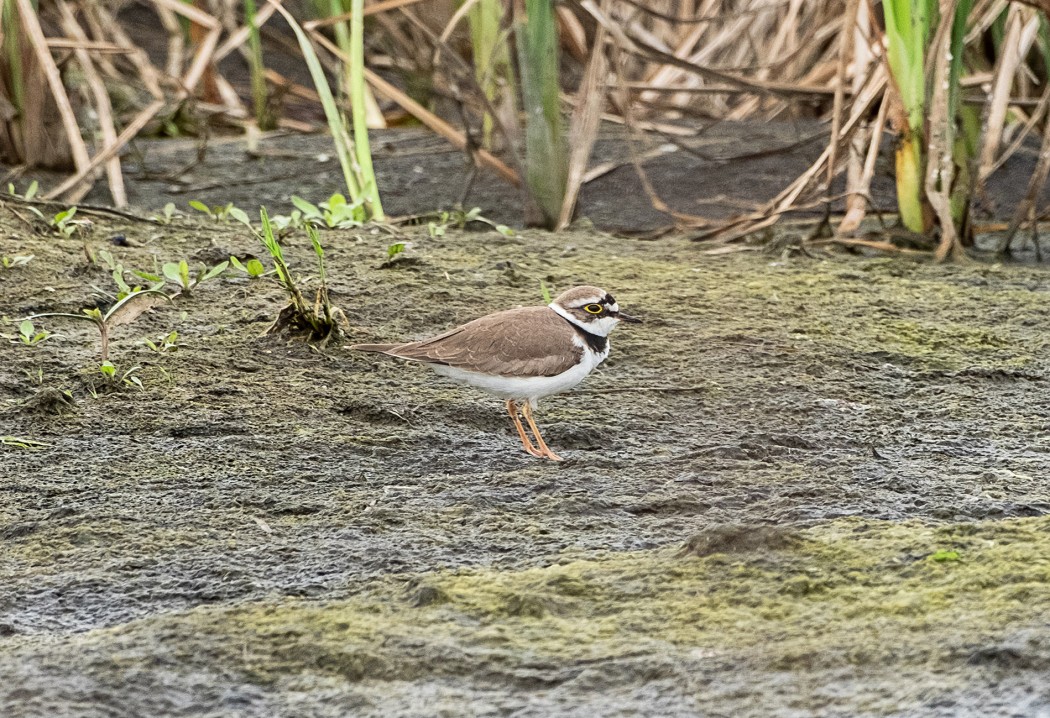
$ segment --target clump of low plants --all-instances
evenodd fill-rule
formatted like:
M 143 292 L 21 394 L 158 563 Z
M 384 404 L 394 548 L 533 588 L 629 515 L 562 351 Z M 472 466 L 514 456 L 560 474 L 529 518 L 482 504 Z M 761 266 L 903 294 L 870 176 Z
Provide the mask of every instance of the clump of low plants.
M 229 261 L 224 261 L 208 269 L 203 263 L 192 275 L 187 260 L 176 262 L 165 263 L 162 267 L 164 278 L 179 288 L 179 294 L 189 296 L 192 290 L 203 282 L 218 276 L 229 266 Z
M 475 207 L 470 210 L 459 208 L 441 211 L 429 216 L 427 223 L 428 235 L 432 237 L 442 237 L 450 226 L 459 229 L 464 229 L 470 223 L 475 222 L 487 225 L 504 236 L 513 236 L 514 232 L 510 227 L 492 221 L 482 215 L 480 207 Z
M 251 279 L 255 279 L 263 276 L 267 273 L 263 264 L 256 258 L 252 257 L 243 261 L 232 255 L 229 260 L 229 265 L 236 270 L 246 275 Z
M 100 386 L 117 389 L 125 387 L 132 388 L 145 389 L 138 373 L 142 367 L 135 366 L 122 370 L 109 361 L 103 361 L 98 368 L 99 375 L 103 378 Z M 91 384 L 90 390 L 94 397 L 97 398 L 100 384 Z
M 225 221 L 229 219 L 233 219 L 239 221 L 246 221 L 248 216 L 231 202 L 224 205 L 220 205 L 210 206 L 198 200 L 193 200 L 188 203 L 190 207 L 206 215 L 211 219 L 215 221 Z
M 347 228 L 358 227 L 368 219 L 363 198 L 351 203 L 341 193 L 335 193 L 327 200 L 315 205 L 297 196 L 292 195 L 291 200 L 301 214 L 302 224 L 334 228 Z
M 292 277 L 281 246 L 265 208 L 260 208 L 261 231 L 256 234 L 267 250 L 274 264 L 276 278 L 289 297 L 289 302 L 266 332 L 290 331 L 308 334 L 311 339 L 318 340 L 323 348 L 333 337 L 338 337 L 347 321 L 343 311 L 332 304 L 328 289 L 323 250 L 317 230 L 308 222 L 305 227 L 318 261 L 319 286 L 311 303 L 306 299 L 296 279 Z
M 152 351 L 158 353 L 163 353 L 175 351 L 178 347 L 178 335 L 177 331 L 173 330 L 165 336 L 161 337 L 155 341 L 148 338 L 143 338 L 142 343 Z
M 77 207 L 74 206 L 58 212 L 49 218 L 36 207 L 30 205 L 27 209 L 46 225 L 51 231 L 64 237 L 70 238 L 80 231 L 86 230 L 91 224 L 90 220 L 76 219 Z
M 45 330 L 38 331 L 31 320 L 26 319 L 19 323 L 19 331 L 18 338 L 25 346 L 35 346 L 48 338 L 51 334 Z
M 162 214 L 150 216 L 150 219 L 164 225 L 170 225 L 177 214 L 175 203 L 169 202 L 164 205 Z

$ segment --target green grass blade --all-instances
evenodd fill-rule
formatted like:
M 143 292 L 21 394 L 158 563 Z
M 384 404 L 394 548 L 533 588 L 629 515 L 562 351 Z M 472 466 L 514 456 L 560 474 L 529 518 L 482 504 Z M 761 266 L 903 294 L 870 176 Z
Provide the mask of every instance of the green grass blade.
M 323 107 L 342 170 L 348 194 L 356 200 L 361 194 L 361 186 L 355 175 L 349 137 L 337 104 L 333 96 L 324 70 L 308 37 L 289 12 L 279 5 L 276 5 L 278 11 L 283 15 L 295 34 Z
M 352 0 L 351 5 L 352 15 L 350 23 L 350 45 L 349 92 L 354 132 L 354 145 L 358 166 L 362 193 L 369 208 L 369 216 L 376 221 L 384 221 L 384 216 L 373 167 L 366 120 L 367 114 L 365 92 L 363 36 L 364 32 L 364 0 Z
M 549 228 L 553 228 L 558 219 L 566 188 L 568 153 L 566 149 L 559 104 L 559 53 L 556 21 L 553 4 L 550 0 L 525 0 L 525 18 L 518 22 L 516 29 L 526 126 L 526 182 L 533 197 L 544 216 L 544 223 Z
M 248 59 L 253 102 L 256 120 L 260 129 L 265 130 L 275 129 L 276 124 L 268 109 L 268 94 L 264 74 L 265 67 L 263 61 L 260 33 L 257 24 L 257 6 L 255 0 L 244 0 L 244 10 L 246 24 L 249 30 L 249 46 Z

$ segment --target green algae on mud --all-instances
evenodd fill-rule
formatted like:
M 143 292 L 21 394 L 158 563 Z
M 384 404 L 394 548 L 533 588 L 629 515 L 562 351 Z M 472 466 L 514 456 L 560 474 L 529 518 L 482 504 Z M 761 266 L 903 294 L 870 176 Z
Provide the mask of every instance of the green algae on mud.
M 49 443 L 36 451 L 0 446 L 0 675 L 0 715 L 36 696 L 39 716 L 79 712 L 87 684 L 99 717 L 131 704 L 139 716 L 202 712 L 248 715 L 418 714 L 420 704 L 464 712 L 552 715 L 636 713 L 769 715 L 765 708 L 847 715 L 974 716 L 1038 715 L 1050 697 L 1025 683 L 1046 666 L 1045 515 L 1050 509 L 1045 382 L 1050 315 L 1050 275 L 1043 267 L 943 266 L 842 256 L 778 259 L 756 252 L 714 258 L 686 241 L 643 243 L 583 231 L 562 235 L 449 232 L 442 239 L 413 234 L 412 261 L 385 266 L 387 237 L 365 230 L 324 235 L 333 298 L 354 319 L 349 342 L 419 338 L 496 309 L 540 302 L 540 281 L 555 289 L 583 282 L 601 284 L 647 323 L 615 332 L 611 358 L 576 391 L 544 401 L 538 414 L 547 439 L 571 460 L 555 467 L 523 455 L 500 404 L 421 370 L 331 347 L 321 354 L 288 337 L 259 337 L 285 302 L 273 284 L 230 276 L 116 330 L 114 361 L 141 366 L 146 389 L 90 395 L 80 376 L 94 362 L 97 339 L 76 325 L 32 348 L 0 341 L 0 413 L 5 433 Z M 86 264 L 80 241 L 29 235 L 0 211 L 9 253 L 36 255 L 28 264 L 0 275 L 3 313 L 10 318 L 92 305 L 111 280 L 107 270 Z M 190 256 L 208 262 L 259 250 L 238 226 L 177 223 L 162 228 L 98 219 L 91 242 L 121 234 L 134 245 L 111 250 L 123 265 L 140 269 Z M 691 535 L 696 552 L 727 546 L 725 535 L 753 525 L 784 533 L 704 557 L 675 555 Z M 179 330 L 179 349 L 156 355 L 138 341 Z M 306 274 L 313 256 L 305 238 L 292 236 L 287 253 Z M 76 405 L 52 411 L 42 392 L 71 391 Z
M 473 703 L 502 688 L 508 703 L 537 683 L 558 686 L 595 667 L 609 666 L 608 676 L 590 676 L 591 689 L 613 690 L 618 683 L 668 676 L 683 683 L 663 708 L 682 710 L 718 699 L 720 713 L 743 716 L 767 715 L 790 706 L 796 711 L 847 709 L 851 701 L 812 695 L 783 696 L 783 683 L 756 682 L 755 675 L 787 673 L 789 684 L 804 685 L 829 671 L 849 668 L 856 686 L 842 685 L 876 701 L 878 714 L 908 715 L 1004 671 L 1034 677 L 1050 668 L 1050 642 L 1017 642 L 1016 636 L 1045 624 L 1050 586 L 1050 519 L 1039 518 L 937 526 L 918 521 L 894 522 L 846 519 L 800 530 L 789 548 L 697 557 L 670 549 L 595 554 L 522 570 L 474 569 L 379 579 L 353 588 L 354 596 L 338 601 L 264 601 L 164 615 L 66 639 L 60 647 L 20 647 L 19 654 L 65 651 L 88 677 L 116 656 L 128 656 L 164 637 L 159 650 L 163 668 L 188 674 L 222 670 L 233 683 L 273 686 L 289 681 L 321 682 L 342 699 L 366 699 L 395 689 L 407 698 L 415 685 L 460 685 L 463 692 L 444 706 L 452 714 L 470 713 Z M 717 686 L 701 680 L 717 666 Z M 922 675 L 928 683 L 920 692 L 912 682 Z

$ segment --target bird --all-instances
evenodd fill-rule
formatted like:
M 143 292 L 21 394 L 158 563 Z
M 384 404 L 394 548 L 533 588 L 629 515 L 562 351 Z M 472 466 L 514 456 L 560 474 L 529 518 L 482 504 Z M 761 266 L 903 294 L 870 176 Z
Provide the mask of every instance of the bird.
M 545 306 L 534 306 L 505 310 L 486 315 L 433 337 L 408 343 L 364 344 L 350 345 L 351 350 L 378 353 L 426 365 L 438 374 L 482 390 L 503 400 L 526 452 L 535 457 L 556 461 L 564 460 L 548 447 L 535 422 L 533 412 L 539 399 L 566 391 L 580 383 L 609 355 L 610 347 L 608 336 L 620 322 L 639 323 L 643 320 L 623 312 L 612 295 L 596 286 L 583 285 L 566 290 Z M 531 441 L 522 423 L 524 417 L 536 440 Z

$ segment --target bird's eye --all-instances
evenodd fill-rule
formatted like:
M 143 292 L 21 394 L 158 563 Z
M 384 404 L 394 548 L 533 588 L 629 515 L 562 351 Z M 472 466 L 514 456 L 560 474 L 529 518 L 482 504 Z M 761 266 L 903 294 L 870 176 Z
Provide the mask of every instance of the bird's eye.
M 599 304 L 592 303 L 584 306 L 583 309 L 587 312 L 594 315 L 600 314 L 604 311 L 604 307 Z

